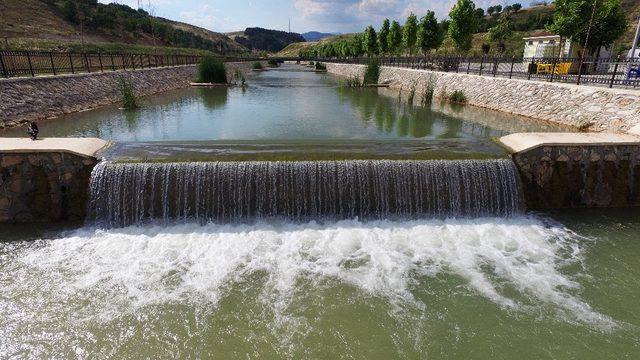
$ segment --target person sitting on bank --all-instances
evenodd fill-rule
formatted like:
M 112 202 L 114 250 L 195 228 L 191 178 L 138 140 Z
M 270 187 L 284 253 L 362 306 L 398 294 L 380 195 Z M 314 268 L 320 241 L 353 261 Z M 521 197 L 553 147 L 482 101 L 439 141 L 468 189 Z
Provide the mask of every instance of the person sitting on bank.
M 27 132 L 32 140 L 37 140 L 38 135 L 39 131 L 38 126 L 36 122 L 31 122 L 27 129 Z

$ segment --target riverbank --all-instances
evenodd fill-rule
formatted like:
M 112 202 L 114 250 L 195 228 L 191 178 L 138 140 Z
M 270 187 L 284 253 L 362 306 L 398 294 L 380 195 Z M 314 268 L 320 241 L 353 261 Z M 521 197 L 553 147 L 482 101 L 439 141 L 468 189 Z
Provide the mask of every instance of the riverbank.
M 458 89 L 464 93 L 468 104 L 475 106 L 572 127 L 586 131 L 601 132 L 626 132 L 640 124 L 640 90 L 612 89 L 606 88 L 514 79 L 486 77 L 473 75 L 389 67 L 382 66 L 378 83 L 388 83 L 391 88 L 415 93 L 414 102 L 420 102 L 428 87 L 433 86 L 435 96 L 447 95 Z M 328 72 L 345 78 L 363 77 L 366 65 L 326 63 Z

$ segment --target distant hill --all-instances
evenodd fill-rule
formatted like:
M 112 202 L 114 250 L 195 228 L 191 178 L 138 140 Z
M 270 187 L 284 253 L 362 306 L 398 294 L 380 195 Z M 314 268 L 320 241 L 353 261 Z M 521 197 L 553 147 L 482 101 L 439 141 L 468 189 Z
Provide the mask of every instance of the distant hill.
M 317 41 L 330 37 L 337 35 L 339 35 L 339 33 L 323 33 L 315 31 L 312 31 L 301 34 L 304 39 L 309 42 L 310 41 Z
M 278 52 L 283 49 L 288 45 L 292 43 L 305 42 L 305 40 L 299 33 L 289 33 L 284 31 L 272 30 L 260 28 L 248 28 L 242 32 L 226 33 L 229 37 L 239 44 L 251 50 L 256 51 Z
M 85 13 L 82 29 L 85 46 L 101 44 L 99 48 L 127 49 L 144 46 L 200 49 L 222 54 L 246 52 L 246 48 L 224 35 L 191 25 L 152 16 L 143 10 L 135 10 L 125 5 L 112 3 L 108 4 L 94 3 L 90 1 L 26 0 L 0 0 L 0 38 L 6 39 L 1 46 L 26 50 L 30 49 L 47 50 L 63 50 L 76 49 L 81 40 L 80 11 Z

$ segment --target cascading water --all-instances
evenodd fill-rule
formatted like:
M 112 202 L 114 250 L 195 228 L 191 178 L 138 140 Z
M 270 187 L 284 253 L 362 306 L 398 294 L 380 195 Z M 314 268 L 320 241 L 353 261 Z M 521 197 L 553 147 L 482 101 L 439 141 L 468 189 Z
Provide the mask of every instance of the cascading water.
M 281 217 L 292 220 L 358 217 L 368 219 L 388 218 L 509 216 L 520 213 L 523 207 L 517 171 L 511 160 L 466 160 L 462 161 L 364 161 L 234 162 L 174 163 L 161 164 L 147 163 L 119 163 L 103 162 L 94 169 L 91 180 L 89 212 L 90 218 L 100 225 L 118 227 L 158 220 L 169 222 L 178 220 L 227 221 L 258 218 Z

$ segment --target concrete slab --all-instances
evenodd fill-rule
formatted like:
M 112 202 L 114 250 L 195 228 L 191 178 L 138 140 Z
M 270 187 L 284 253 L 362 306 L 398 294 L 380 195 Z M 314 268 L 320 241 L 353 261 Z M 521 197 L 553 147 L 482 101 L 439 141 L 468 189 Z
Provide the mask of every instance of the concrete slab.
M 498 140 L 500 144 L 509 150 L 511 154 L 519 153 L 543 146 L 581 146 L 579 145 L 590 146 L 623 145 L 640 145 L 640 137 L 629 134 L 599 133 L 516 133 L 502 137 Z
M 85 157 L 95 157 L 97 152 L 109 146 L 109 142 L 96 138 L 44 138 L 34 141 L 28 138 L 0 138 L 0 153 L 20 153 L 43 152 L 61 152 L 70 153 Z

